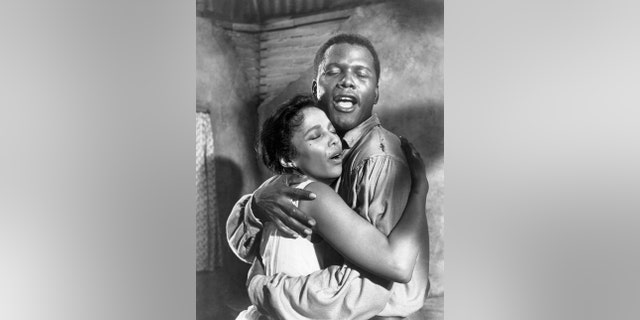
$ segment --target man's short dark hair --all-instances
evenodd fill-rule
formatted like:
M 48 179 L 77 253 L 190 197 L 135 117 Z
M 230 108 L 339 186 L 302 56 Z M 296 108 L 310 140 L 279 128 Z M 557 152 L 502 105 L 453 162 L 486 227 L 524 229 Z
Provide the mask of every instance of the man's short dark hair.
M 303 123 L 304 119 L 304 115 L 301 111 L 306 108 L 316 106 L 315 101 L 308 95 L 297 95 L 283 103 L 275 113 L 263 122 L 257 147 L 256 148 L 263 162 L 269 169 L 278 174 L 289 173 L 294 173 L 295 169 L 283 167 L 279 160 L 282 158 L 289 161 L 297 155 L 297 153 L 291 141 L 295 129 Z
M 320 64 L 323 60 L 326 52 L 332 45 L 346 43 L 348 44 L 361 46 L 369 50 L 373 58 L 374 62 L 374 67 L 376 75 L 376 83 L 378 83 L 380 78 L 380 64 L 378 56 L 376 51 L 372 43 L 368 39 L 363 36 L 356 34 L 349 34 L 343 33 L 332 37 L 323 44 L 317 51 L 314 60 L 314 79 L 317 79 L 318 73 L 318 68 Z

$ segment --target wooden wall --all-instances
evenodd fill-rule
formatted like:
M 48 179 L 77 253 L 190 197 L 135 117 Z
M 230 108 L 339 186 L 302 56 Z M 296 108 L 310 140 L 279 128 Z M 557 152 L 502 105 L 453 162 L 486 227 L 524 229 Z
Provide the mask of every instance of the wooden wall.
M 245 72 L 249 86 L 258 92 L 258 105 L 281 93 L 290 83 L 298 79 L 300 75 L 312 67 L 314 56 L 318 47 L 335 33 L 343 21 L 349 18 L 353 9 L 342 10 L 296 18 L 291 17 L 268 20 L 262 25 L 233 23 L 214 21 L 215 25 L 222 26 L 233 43 L 240 63 Z
M 278 94 L 291 82 L 297 80 L 302 73 L 312 67 L 315 53 L 319 46 L 332 36 L 335 31 L 339 28 L 340 24 L 350 16 L 352 10 L 342 10 L 333 12 L 314 15 L 301 18 L 292 18 L 272 20 L 268 21 L 263 25 L 260 37 L 260 101 L 263 102 Z

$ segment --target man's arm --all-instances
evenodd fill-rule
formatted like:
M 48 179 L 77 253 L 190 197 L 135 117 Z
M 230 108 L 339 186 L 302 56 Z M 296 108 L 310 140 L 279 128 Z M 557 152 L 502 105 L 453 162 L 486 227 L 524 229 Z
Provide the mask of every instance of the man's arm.
M 255 217 L 251 209 L 251 202 L 254 196 L 249 194 L 243 196 L 234 206 L 227 220 L 226 229 L 228 243 L 233 253 L 241 260 L 246 263 L 252 263 L 259 251 L 255 244 L 259 243 L 256 241 L 263 226 L 262 222 Z
M 259 275 L 249 280 L 248 291 L 251 302 L 263 313 L 276 318 L 295 319 L 367 319 L 382 312 L 391 296 L 391 283 L 358 271 L 346 264 L 339 266 L 331 266 L 306 276 L 292 277 L 281 274 L 270 276 Z M 355 206 L 360 214 L 371 212 L 374 218 L 367 219 L 375 224 L 385 215 L 384 210 L 392 204 L 399 210 L 398 217 L 402 213 L 409 193 L 411 180 L 408 167 L 400 161 L 392 161 L 383 157 L 375 157 L 364 163 L 349 179 L 361 185 L 357 196 L 367 197 L 358 203 L 367 203 L 366 210 L 360 211 L 361 207 Z M 391 196 L 394 188 L 399 190 L 388 203 L 370 201 L 375 194 L 379 197 Z M 380 172 L 406 172 L 406 177 L 399 174 L 392 175 L 393 181 L 385 181 Z M 381 225 L 388 226 L 388 235 L 397 219 L 392 222 L 382 221 Z M 375 183 L 389 183 L 389 187 L 370 188 Z M 356 190 L 348 187 L 340 186 L 341 190 Z M 340 194 L 348 200 L 350 196 Z M 374 207 L 369 210 L 368 204 Z
M 418 263 L 414 269 L 412 281 L 406 285 L 394 284 L 391 290 L 370 275 L 362 274 L 346 265 L 329 267 L 315 272 L 308 276 L 290 277 L 283 274 L 277 274 L 273 276 L 255 276 L 249 283 L 248 290 L 251 301 L 261 312 L 276 317 L 299 319 L 313 318 L 318 319 L 354 319 L 367 318 L 373 315 L 406 316 L 420 309 L 424 302 L 428 280 L 424 264 L 419 262 L 423 255 L 418 257 Z M 389 234 L 402 214 L 409 195 L 411 179 L 406 162 L 398 156 L 377 155 L 368 158 L 359 165 L 343 183 L 340 187 L 342 197 L 357 211 L 385 234 Z M 426 258 L 428 263 L 428 241 Z M 350 195 L 344 192 L 355 192 Z
M 292 204 L 291 199 L 304 200 L 311 200 L 315 198 L 314 194 L 304 190 L 290 187 L 293 184 L 300 183 L 304 178 L 292 175 L 274 177 L 264 182 L 253 194 L 245 195 L 235 204 L 227 220 L 226 228 L 227 240 L 231 249 L 238 258 L 247 263 L 251 263 L 258 253 L 259 234 L 263 226 L 262 221 L 272 221 L 279 230 L 287 236 L 294 237 L 300 234 L 311 234 L 309 227 L 315 224 L 314 220 L 307 217 L 307 215 Z
M 357 176 L 355 189 L 359 191 L 357 197 L 358 205 L 356 209 L 361 215 L 370 221 L 382 232 L 388 235 L 396 225 L 405 207 L 410 190 L 411 180 L 408 167 L 405 160 L 401 158 L 401 154 L 391 154 L 384 156 L 374 156 L 366 160 L 357 172 Z M 399 283 L 394 283 L 391 289 L 391 296 L 386 307 L 380 312 L 379 316 L 398 316 L 405 317 L 417 311 L 423 306 L 428 288 L 428 265 L 429 253 L 428 230 L 424 230 L 423 237 L 423 245 L 417 259 L 413 272 L 411 281 L 405 284 Z M 393 147 L 387 144 L 387 148 Z
M 340 266 L 334 265 L 305 276 L 295 277 L 290 277 L 282 273 L 271 276 L 255 275 L 248 280 L 248 287 L 249 297 L 253 305 L 262 313 L 278 319 L 369 319 L 376 315 L 385 307 L 390 295 L 390 282 L 369 275 L 365 275 L 345 265 Z M 255 260 L 253 270 L 261 262 Z

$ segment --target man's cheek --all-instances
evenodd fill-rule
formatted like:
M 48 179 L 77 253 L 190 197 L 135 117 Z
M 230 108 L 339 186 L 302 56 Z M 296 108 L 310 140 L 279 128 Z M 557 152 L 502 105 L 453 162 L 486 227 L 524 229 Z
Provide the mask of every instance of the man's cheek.
M 322 100 L 326 92 L 325 91 L 324 87 L 320 85 L 320 86 L 317 87 L 317 98 L 318 100 Z

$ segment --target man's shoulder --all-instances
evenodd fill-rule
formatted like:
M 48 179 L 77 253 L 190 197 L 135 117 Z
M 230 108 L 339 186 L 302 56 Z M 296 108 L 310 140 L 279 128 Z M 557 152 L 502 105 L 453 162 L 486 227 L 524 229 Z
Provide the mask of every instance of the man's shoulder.
M 397 157 L 402 161 L 406 161 L 401 147 L 401 143 L 399 137 L 390 131 L 379 125 L 373 128 L 363 137 L 357 147 L 360 151 L 361 156 L 366 158 L 378 156 L 386 156 Z

